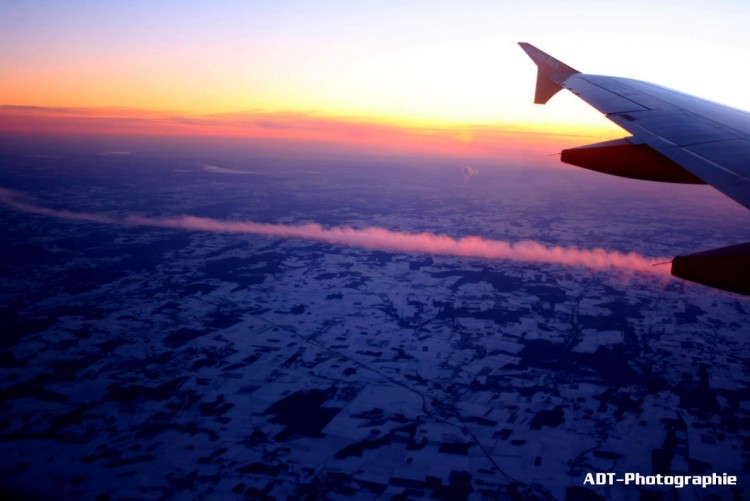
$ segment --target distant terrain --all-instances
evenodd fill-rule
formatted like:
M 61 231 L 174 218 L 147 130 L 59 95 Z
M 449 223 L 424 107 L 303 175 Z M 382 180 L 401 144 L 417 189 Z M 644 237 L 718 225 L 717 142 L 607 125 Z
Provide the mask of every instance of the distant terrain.
M 750 464 L 750 300 L 651 273 L 371 250 L 301 240 L 72 221 L 0 207 L 0 347 L 0 491 L 22 497 L 85 499 L 159 498 L 212 499 L 245 496 L 258 499 L 421 498 L 450 499 L 539 498 L 572 499 L 672 497 L 673 487 L 585 487 L 581 484 L 587 472 L 624 472 L 746 475 Z M 369 158 L 312 159 L 240 156 L 208 150 L 200 158 L 174 149 L 147 153 L 51 147 L 37 154 L 0 141 L 0 187 L 20 193 L 40 206 L 112 217 L 190 215 L 216 219 L 363 227 L 520 241 L 638 253 L 648 257 L 671 256 L 750 239 L 745 211 L 709 189 L 638 184 L 574 170 L 483 164 L 468 167 L 451 159 Z M 744 480 L 738 488 L 685 489 L 684 499 L 748 497 Z

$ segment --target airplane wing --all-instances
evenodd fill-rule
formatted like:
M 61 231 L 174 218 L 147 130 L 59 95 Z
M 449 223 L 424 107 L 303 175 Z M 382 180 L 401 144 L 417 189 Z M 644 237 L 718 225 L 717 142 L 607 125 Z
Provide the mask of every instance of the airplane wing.
M 538 67 L 534 103 L 544 104 L 561 89 L 568 89 L 632 135 L 623 139 L 563 150 L 561 160 L 567 163 L 606 173 L 632 178 L 675 183 L 709 184 L 750 210 L 750 113 L 728 107 L 649 83 L 625 78 L 584 74 L 561 62 L 530 44 L 518 43 Z M 675 257 L 672 266 L 673 275 L 715 287 L 750 295 L 750 243 Z

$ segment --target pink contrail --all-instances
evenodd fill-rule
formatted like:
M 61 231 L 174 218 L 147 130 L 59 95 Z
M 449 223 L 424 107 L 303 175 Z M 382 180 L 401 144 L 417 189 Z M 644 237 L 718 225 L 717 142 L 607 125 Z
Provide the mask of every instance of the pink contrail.
M 358 229 L 350 227 L 339 227 L 325 228 L 318 224 L 292 225 L 261 223 L 249 221 L 226 221 L 189 216 L 182 216 L 171 218 L 153 218 L 132 216 L 125 219 L 125 223 L 141 226 L 213 232 L 249 234 L 283 238 L 295 238 L 319 241 L 331 244 L 369 249 L 410 253 L 420 253 L 544 263 L 555 263 L 599 269 L 616 268 L 660 273 L 661 268 L 653 266 L 660 260 L 647 258 L 635 253 L 610 252 L 603 249 L 583 250 L 573 247 L 548 247 L 533 241 L 522 241 L 515 243 L 496 240 L 489 240 L 474 236 L 455 238 L 427 232 L 413 233 L 394 231 L 379 227 L 370 227 Z
M 413 233 L 394 231 L 379 227 L 355 228 L 344 226 L 327 228 L 315 223 L 300 225 L 272 224 L 249 221 L 231 221 L 189 216 L 162 218 L 135 216 L 118 219 L 89 213 L 54 210 L 23 201 L 20 195 L 10 190 L 0 188 L 0 202 L 12 208 L 26 212 L 72 220 L 180 230 L 260 235 L 269 237 L 302 239 L 323 242 L 330 244 L 368 249 L 408 253 L 419 253 L 543 263 L 550 263 L 584 267 L 597 270 L 615 269 L 645 272 L 662 275 L 669 275 L 668 268 L 654 265 L 669 259 L 661 258 L 657 259 L 647 258 L 635 253 L 622 253 L 598 248 L 587 250 L 574 247 L 547 246 L 533 241 L 510 242 L 497 240 L 490 240 L 475 236 L 455 238 L 427 232 Z
M 97 214 L 81 212 L 75 212 L 64 210 L 58 210 L 41 206 L 25 201 L 23 196 L 18 192 L 0 187 L 0 202 L 13 209 L 23 212 L 47 216 L 61 219 L 94 222 L 109 224 L 115 224 L 119 222 L 118 220 L 107 216 Z

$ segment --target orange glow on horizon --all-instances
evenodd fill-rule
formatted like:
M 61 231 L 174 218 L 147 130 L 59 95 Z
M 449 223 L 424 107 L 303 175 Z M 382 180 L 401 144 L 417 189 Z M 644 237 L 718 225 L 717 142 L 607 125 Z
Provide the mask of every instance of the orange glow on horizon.
M 289 141 L 344 147 L 363 151 L 393 154 L 434 154 L 464 157 L 491 157 L 523 154 L 550 155 L 564 148 L 624 136 L 626 132 L 589 126 L 512 123 L 449 125 L 426 122 L 389 121 L 375 119 L 325 116 L 316 114 L 255 112 L 206 115 L 185 115 L 176 113 L 120 108 L 52 108 L 17 106 L 0 107 L 0 133 L 76 134 L 81 135 L 220 137 L 244 138 L 278 144 Z

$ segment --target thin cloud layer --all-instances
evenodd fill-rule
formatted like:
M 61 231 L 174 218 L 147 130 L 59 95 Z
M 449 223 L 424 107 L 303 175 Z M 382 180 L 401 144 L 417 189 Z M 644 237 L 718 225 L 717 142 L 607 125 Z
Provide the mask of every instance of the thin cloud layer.
M 262 173 L 254 171 L 249 171 L 231 168 L 216 166 L 217 165 L 202 164 L 202 169 L 207 172 L 234 175 L 262 175 Z
M 512 160 L 516 164 L 532 158 L 535 165 L 544 164 L 559 167 L 559 162 L 548 159 L 546 155 L 558 151 L 571 141 L 561 136 L 583 134 L 584 138 L 576 138 L 582 143 L 596 139 L 610 138 L 611 134 L 596 130 L 562 129 L 556 132 L 540 130 L 527 124 L 508 123 L 464 125 L 436 125 L 408 123 L 370 117 L 342 117 L 300 113 L 260 111 L 206 115 L 196 115 L 123 108 L 67 108 L 0 105 L 0 134 L 5 133 L 99 136 L 108 135 L 125 139 L 133 136 L 148 137 L 231 138 L 249 142 L 258 141 L 283 147 L 296 143 L 380 154 L 433 154 L 467 158 L 491 159 L 497 162 Z
M 486 239 L 476 236 L 454 238 L 429 232 L 415 233 L 394 231 L 379 227 L 355 228 L 344 226 L 327 228 L 315 223 L 300 225 L 275 224 L 250 221 L 231 221 L 183 215 L 175 217 L 157 218 L 135 215 L 115 219 L 100 214 L 51 209 L 25 201 L 20 194 L 11 190 L 0 188 L 0 202 L 10 208 L 29 213 L 69 220 L 178 230 L 256 235 L 276 238 L 309 240 L 342 246 L 394 252 L 431 254 L 478 258 L 493 260 L 508 260 L 532 263 L 544 263 L 583 267 L 594 270 L 612 270 L 635 271 L 668 276 L 669 272 L 666 267 L 655 265 L 666 260 L 648 258 L 636 253 L 624 253 L 609 251 L 599 248 L 587 250 L 574 247 L 546 246 L 538 242 L 530 241 L 513 242 Z

